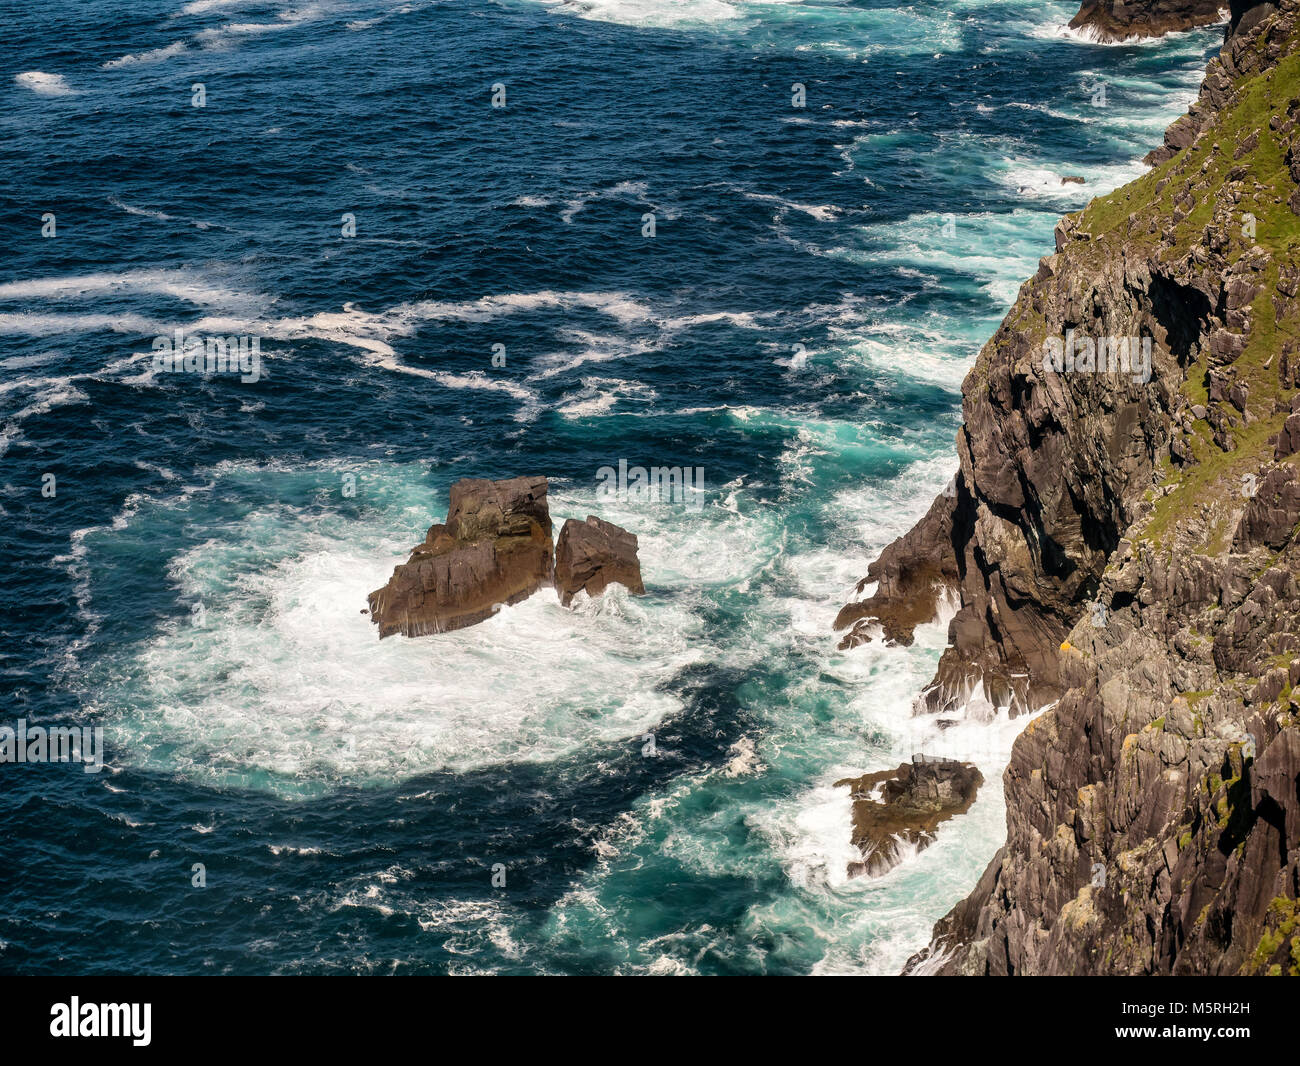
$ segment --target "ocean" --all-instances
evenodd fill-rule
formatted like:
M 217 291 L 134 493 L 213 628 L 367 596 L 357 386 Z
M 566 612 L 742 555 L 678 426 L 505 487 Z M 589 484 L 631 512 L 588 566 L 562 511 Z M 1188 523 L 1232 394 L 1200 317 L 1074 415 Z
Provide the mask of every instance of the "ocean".
M 963 375 L 1051 244 L 1056 218 L 1144 172 L 1140 159 L 1193 98 L 1221 26 L 1139 45 L 1099 46 L 1062 32 L 1076 5 L 961 0 L 886 2 L 217 0 L 5 4 L 9 43 L 0 80 L 0 553 L 0 725 L 102 727 L 105 767 L 36 762 L 0 766 L 0 973 L 269 973 L 742 974 L 895 973 L 976 880 L 1005 837 L 1001 774 L 1023 718 L 971 716 L 946 729 L 910 713 L 944 646 L 946 622 L 923 626 L 913 647 L 837 649 L 831 622 L 881 548 L 910 527 L 953 475 Z M 444 511 L 456 479 L 548 475 L 554 520 L 596 513 L 637 533 L 647 597 L 614 592 L 566 611 L 547 590 L 475 627 L 432 638 L 380 640 L 361 607 Z M 974 807 L 886 877 L 850 879 L 848 776 L 897 765 L 917 752 L 975 760 L 987 780 Z M 599 498 L 599 469 L 617 465 L 703 468 L 704 506 Z M 202 374 L 158 366 L 156 345 L 177 332 L 255 342 L 258 364 Z

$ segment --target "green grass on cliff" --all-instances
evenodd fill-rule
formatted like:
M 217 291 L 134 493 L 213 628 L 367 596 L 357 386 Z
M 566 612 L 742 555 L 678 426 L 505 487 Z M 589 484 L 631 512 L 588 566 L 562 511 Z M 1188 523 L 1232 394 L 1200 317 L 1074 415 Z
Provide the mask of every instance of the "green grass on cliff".
M 1159 471 L 1172 490 L 1155 499 L 1153 512 L 1137 535 L 1158 545 L 1207 499 L 1217 498 L 1239 486 L 1242 474 L 1254 473 L 1271 454 L 1268 440 L 1279 430 L 1287 414 L 1274 409 L 1289 392 L 1280 385 L 1278 366 L 1283 343 L 1300 339 L 1300 318 L 1290 300 L 1280 321 L 1273 304 L 1281 261 L 1295 261 L 1300 244 L 1300 220 L 1286 202 L 1295 188 L 1286 166 L 1285 147 L 1268 122 L 1300 94 L 1300 55 L 1291 55 L 1267 73 L 1238 83 L 1236 101 L 1217 116 L 1214 125 L 1199 141 L 1135 181 L 1109 195 L 1095 199 L 1079 216 L 1079 228 L 1091 235 L 1091 240 L 1074 244 L 1071 250 L 1100 260 L 1116 256 L 1125 246 L 1129 255 L 1154 256 L 1165 262 L 1176 262 L 1205 242 L 1213 225 L 1224 227 L 1228 261 L 1234 263 L 1257 245 L 1271 255 L 1262 290 L 1252 305 L 1252 326 L 1247 346 L 1231 367 L 1250 387 L 1248 407 L 1253 420 L 1229 430 L 1236 448 L 1224 453 L 1213 440 L 1210 425 L 1198 421 L 1188 443 L 1196 461 L 1181 470 L 1165 457 Z M 1180 388 L 1191 404 L 1207 404 L 1207 362 L 1203 353 L 1189 368 Z M 1231 529 L 1215 528 L 1206 550 L 1223 551 L 1230 546 Z M 1231 180 L 1239 183 L 1240 202 L 1230 203 L 1223 195 Z M 1187 216 L 1175 223 L 1175 209 L 1180 202 Z M 1246 214 L 1254 217 L 1253 239 L 1246 229 Z M 1174 235 L 1173 245 L 1161 245 L 1166 232 Z M 1256 136 L 1254 147 L 1241 151 Z
M 1156 246 L 1163 232 L 1172 225 L 1175 202 L 1189 176 L 1203 180 L 1212 194 L 1224 185 L 1235 168 L 1243 167 L 1248 177 L 1265 188 L 1259 193 L 1250 190 L 1237 207 L 1237 222 L 1247 211 L 1256 217 L 1256 242 L 1278 253 L 1300 246 L 1300 220 L 1285 203 L 1292 187 L 1285 163 L 1285 150 L 1269 126 L 1269 120 L 1300 93 L 1300 55 L 1284 58 L 1272 71 L 1239 84 L 1240 100 L 1217 116 L 1214 127 L 1201 140 L 1138 179 L 1108 195 L 1094 199 L 1081 214 L 1081 229 L 1092 234 L 1094 242 L 1116 234 L 1123 240 Z M 1215 196 L 1209 195 L 1195 199 L 1189 216 L 1173 227 L 1176 239 L 1173 250 L 1165 258 L 1181 254 L 1200 240 L 1213 218 Z M 1161 221 L 1155 234 L 1128 232 L 1128 218 L 1138 213 L 1144 222 L 1154 215 Z M 1235 150 L 1259 129 L 1259 143 L 1237 160 Z M 1239 246 L 1243 250 L 1251 243 L 1243 240 Z M 1273 200 L 1281 192 L 1281 203 Z
M 1300 976 L 1300 937 L 1295 936 L 1300 924 L 1300 904 L 1295 900 L 1282 896 L 1275 898 L 1270 905 L 1268 913 L 1268 925 L 1250 958 L 1242 967 L 1242 973 L 1246 975 L 1265 974 L 1269 976 Z M 1285 962 L 1270 962 L 1289 941 L 1289 948 L 1284 954 Z

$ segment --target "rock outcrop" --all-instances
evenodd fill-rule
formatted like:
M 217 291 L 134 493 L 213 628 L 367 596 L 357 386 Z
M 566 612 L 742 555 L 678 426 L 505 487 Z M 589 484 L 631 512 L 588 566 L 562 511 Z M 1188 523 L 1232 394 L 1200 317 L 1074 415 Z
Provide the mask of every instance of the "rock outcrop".
M 623 584 L 634 595 L 645 594 L 637 552 L 638 544 L 636 535 L 591 514 L 584 523 L 574 519 L 567 520 L 562 528 L 556 547 L 555 566 L 555 583 L 562 605 L 568 606 L 580 590 L 592 597 L 600 596 L 611 583 Z
M 886 645 L 912 645 L 916 626 L 934 619 L 945 591 L 957 587 L 960 577 L 952 539 L 954 509 L 951 504 L 952 496 L 947 493 L 936 500 L 923 520 L 908 533 L 885 549 L 855 588 L 860 595 L 873 583 L 877 586 L 874 594 L 865 600 L 849 604 L 841 609 L 834 623 L 836 631 L 851 627 L 838 647 L 846 649 L 871 640 L 874 630 L 879 627 Z
M 1196 100 L 1185 115 L 1176 120 L 1165 132 L 1162 145 L 1152 150 L 1144 159 L 1148 164 L 1158 165 L 1167 161 L 1194 142 L 1203 130 L 1221 111 L 1232 96 L 1235 68 L 1226 64 L 1222 56 L 1210 63 Z M 1277 12 L 1275 3 L 1250 0 L 1231 0 L 1230 8 L 1231 16 L 1226 37 L 1226 45 L 1231 46 L 1235 40 L 1254 41 L 1261 21 Z M 1230 60 L 1232 54 L 1225 46 L 1225 52 Z
M 1004 777 L 1008 838 L 970 895 L 937 925 L 933 943 L 908 964 L 912 971 L 975 974 L 1300 973 L 1300 486 L 1291 420 L 1300 383 L 1300 0 L 1234 5 L 1231 28 L 1190 115 L 1172 126 L 1152 172 L 1061 221 L 1055 243 L 965 380 L 956 484 L 868 573 L 880 581 L 874 597 L 841 612 L 841 625 L 932 618 L 936 584 L 960 598 L 936 677 L 917 711 L 952 710 L 980 694 L 1013 711 L 1048 708 L 1018 736 Z
M 967 811 L 974 802 L 984 777 L 974 765 L 953 760 L 928 758 L 919 755 L 896 768 L 836 782 L 851 789 L 853 827 L 852 842 L 862 855 L 862 860 L 849 863 L 848 876 L 880 876 L 900 863 L 908 850 L 919 851 L 934 841 L 937 828 L 942 822 Z
M 399 633 L 412 636 L 446 632 L 475 624 L 491 616 L 500 606 L 517 603 L 552 581 L 553 565 L 552 525 L 547 504 L 547 479 L 543 477 L 518 477 L 499 481 L 464 479 L 452 485 L 447 522 L 431 526 L 423 543 L 415 547 L 407 563 L 398 566 L 386 586 L 369 595 L 370 619 L 378 625 L 380 638 Z
M 1188 30 L 1220 21 L 1225 0 L 1085 0 L 1080 9 L 1068 25 L 1072 28 L 1085 30 L 1093 39 L 1103 42 L 1156 37 L 1171 32 Z
M 382 638 L 399 633 L 409 637 L 450 631 L 480 623 L 505 605 L 518 603 L 542 587 L 556 584 L 562 604 L 567 607 L 580 589 L 595 598 L 614 582 L 625 584 L 633 594 L 644 595 L 635 534 L 591 515 L 585 522 L 569 519 L 562 528 L 558 546 L 553 545 L 546 477 L 518 477 L 502 480 L 463 479 L 452 485 L 447 520 L 429 528 L 424 542 L 414 548 L 408 561 L 396 567 L 387 585 L 369 595 L 369 612 Z

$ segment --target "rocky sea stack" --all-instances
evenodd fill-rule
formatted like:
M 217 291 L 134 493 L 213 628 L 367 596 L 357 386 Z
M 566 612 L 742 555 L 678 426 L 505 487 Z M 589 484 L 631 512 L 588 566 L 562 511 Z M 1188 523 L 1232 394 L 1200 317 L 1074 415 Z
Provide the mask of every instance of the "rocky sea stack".
M 985 778 L 973 764 L 916 755 L 911 761 L 896 768 L 836 782 L 851 789 L 853 826 L 852 842 L 862 855 L 862 861 L 849 863 L 848 876 L 880 876 L 900 863 L 909 848 L 919 851 L 933 842 L 939 824 L 970 809 Z
M 876 625 L 902 639 L 918 621 L 933 618 L 941 589 L 960 600 L 937 675 L 917 711 L 954 710 L 979 693 L 1012 712 L 1047 709 L 1017 737 L 1006 773 L 1007 839 L 971 894 L 937 925 L 933 942 L 908 969 L 960 974 L 1294 974 L 1300 972 L 1300 481 L 1296 453 L 1300 350 L 1300 41 L 1296 0 L 1234 6 L 1232 27 L 1189 115 L 1172 126 L 1152 172 L 1062 220 L 1053 254 L 1045 258 L 965 380 L 956 483 L 911 531 L 887 549 L 867 576 L 879 585 L 872 597 L 841 612 L 841 627 Z
M 591 514 L 584 523 L 570 518 L 562 528 L 555 559 L 555 581 L 562 605 L 569 606 L 578 592 L 585 592 L 592 597 L 600 596 L 610 584 L 619 583 L 627 587 L 632 594 L 641 596 L 645 592 L 637 556 L 638 542 L 635 535 Z
M 562 531 L 558 550 L 553 543 L 545 477 L 517 477 L 503 480 L 462 479 L 452 486 L 447 521 L 431 526 L 423 543 L 416 546 L 407 562 L 396 567 L 388 583 L 368 596 L 371 620 L 379 626 L 380 639 L 398 633 L 411 637 L 451 631 L 482 622 L 504 605 L 516 604 L 560 577 L 560 597 L 566 607 L 580 588 L 597 596 L 612 582 L 622 582 L 635 594 L 643 594 L 635 535 L 593 516 L 584 523 L 569 520 Z

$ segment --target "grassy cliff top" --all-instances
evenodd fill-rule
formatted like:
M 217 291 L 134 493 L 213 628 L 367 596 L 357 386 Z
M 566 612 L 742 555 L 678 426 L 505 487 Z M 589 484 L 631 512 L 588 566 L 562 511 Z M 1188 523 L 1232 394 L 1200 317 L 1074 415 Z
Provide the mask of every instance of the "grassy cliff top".
M 1281 373 L 1284 361 L 1300 360 L 1300 317 L 1295 299 L 1279 288 L 1279 281 L 1295 271 L 1300 235 L 1296 182 L 1290 164 L 1300 104 L 1300 50 L 1296 50 L 1262 72 L 1232 82 L 1226 104 L 1211 114 L 1194 142 L 1132 183 L 1096 200 L 1072 218 L 1088 239 L 1074 243 L 1071 250 L 1100 262 L 1118 257 L 1202 269 L 1198 287 L 1209 294 L 1220 290 L 1229 276 L 1254 274 L 1259 289 L 1249 304 L 1244 350 L 1227 366 L 1215 366 L 1213 355 L 1204 344 L 1187 365 L 1180 390 L 1198 414 L 1210 406 L 1212 371 L 1226 372 L 1234 383 L 1243 383 L 1248 395 L 1244 411 L 1220 425 L 1220 438 L 1231 441 L 1227 451 L 1215 439 L 1214 427 L 1205 417 L 1193 418 L 1185 438 L 1191 460 L 1181 465 L 1164 456 L 1159 468 L 1164 483 L 1150 494 L 1154 510 L 1131 534 L 1161 547 L 1188 516 L 1203 517 L 1206 501 L 1241 496 L 1241 481 L 1274 457 L 1271 442 L 1287 417 L 1296 381 Z M 1227 507 L 1213 524 L 1204 550 L 1216 553 L 1230 544 L 1232 509 Z M 1269 45 L 1263 34 L 1251 46 L 1258 54 Z M 1295 48 L 1298 34 L 1293 31 L 1283 48 Z

